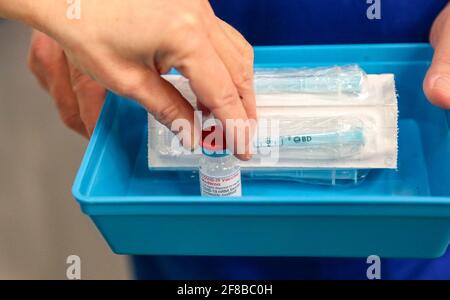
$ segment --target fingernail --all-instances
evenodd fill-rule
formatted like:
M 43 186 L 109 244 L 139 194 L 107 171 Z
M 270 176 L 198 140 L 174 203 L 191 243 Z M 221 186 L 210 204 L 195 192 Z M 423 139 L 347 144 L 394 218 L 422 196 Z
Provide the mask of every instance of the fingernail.
M 252 155 L 250 154 L 242 154 L 238 155 L 238 158 L 243 161 L 248 161 L 252 159 Z

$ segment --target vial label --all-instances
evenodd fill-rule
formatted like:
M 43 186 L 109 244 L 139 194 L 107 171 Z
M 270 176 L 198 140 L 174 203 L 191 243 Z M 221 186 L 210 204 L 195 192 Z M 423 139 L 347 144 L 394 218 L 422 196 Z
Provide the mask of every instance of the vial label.
M 200 171 L 200 176 L 201 192 L 202 196 L 230 197 L 238 197 L 242 195 L 241 180 L 241 173 L 238 167 L 234 172 L 226 176 L 219 177 L 217 176 L 211 176 L 204 173 Z

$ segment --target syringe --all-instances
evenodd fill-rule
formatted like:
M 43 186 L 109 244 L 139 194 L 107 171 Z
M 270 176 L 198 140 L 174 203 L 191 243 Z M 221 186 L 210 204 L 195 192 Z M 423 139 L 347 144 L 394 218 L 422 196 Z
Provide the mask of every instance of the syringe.
M 367 75 L 358 65 L 348 65 L 346 66 L 339 66 L 327 68 L 283 69 L 276 73 L 273 69 L 261 69 L 255 71 L 255 88 L 256 94 L 302 93 L 319 94 L 345 94 L 355 96 L 363 95 Z

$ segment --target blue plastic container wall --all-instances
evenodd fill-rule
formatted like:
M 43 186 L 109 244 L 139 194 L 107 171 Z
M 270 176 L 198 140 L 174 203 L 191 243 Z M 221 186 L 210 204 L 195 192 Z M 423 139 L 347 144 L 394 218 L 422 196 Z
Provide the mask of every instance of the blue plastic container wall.
M 243 198 L 201 198 L 198 184 L 193 184 L 189 173 L 180 172 L 150 171 L 147 167 L 147 118 L 145 110 L 135 103 L 110 94 L 84 158 L 74 184 L 73 193 L 85 213 L 90 216 L 115 253 L 124 254 L 185 255 L 294 256 L 366 257 L 375 254 L 385 257 L 438 257 L 444 253 L 450 240 L 450 130 L 446 112 L 429 104 L 422 91 L 422 81 L 432 56 L 432 49 L 426 44 L 389 44 L 375 45 L 261 47 L 255 49 L 257 67 L 288 67 L 338 65 L 353 63 L 359 64 L 369 73 L 395 73 L 400 106 L 399 170 L 374 170 L 360 186 L 348 188 L 314 186 L 283 182 L 243 181 Z

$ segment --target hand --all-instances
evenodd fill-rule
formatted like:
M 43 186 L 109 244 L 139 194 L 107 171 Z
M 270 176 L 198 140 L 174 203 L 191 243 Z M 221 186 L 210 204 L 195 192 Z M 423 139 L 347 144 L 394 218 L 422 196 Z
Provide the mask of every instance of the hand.
M 427 97 L 432 103 L 446 109 L 450 109 L 450 5 L 448 5 L 441 13 L 435 21 L 432 28 L 430 36 L 430 41 L 435 50 L 435 52 L 431 66 L 424 80 L 424 90 Z
M 81 72 L 68 61 L 63 50 L 58 43 L 46 35 L 38 31 L 33 31 L 29 53 L 28 61 L 29 67 L 38 80 L 42 87 L 47 90 L 52 97 L 58 109 L 62 121 L 70 128 L 82 135 L 89 138 L 91 136 L 94 129 L 104 101 L 106 91 L 103 87 L 86 75 Z
M 87 129 L 87 135 L 92 130 L 91 121 L 98 112 L 100 97 L 104 91 L 100 86 L 111 90 L 119 94 L 136 100 L 148 109 L 157 119 L 170 128 L 171 123 L 178 118 L 188 120 L 193 124 L 194 117 L 193 109 L 177 90 L 159 76 L 174 67 L 188 79 L 199 103 L 203 105 L 225 124 L 226 119 L 256 119 L 256 109 L 253 87 L 253 49 L 238 32 L 215 16 L 207 0 L 112 0 L 108 1 L 83 1 L 81 20 L 69 20 L 65 18 L 66 5 L 64 1 L 51 1 L 45 18 L 36 21 L 37 26 L 57 41 L 64 51 L 46 37 L 35 35 L 35 44 L 51 44 L 48 51 L 59 53 L 57 58 L 52 54 L 51 63 L 46 64 L 50 71 L 39 70 L 39 63 L 31 63 L 43 86 L 50 76 L 44 76 L 53 73 L 52 81 L 48 86 L 61 111 L 67 111 L 69 105 L 71 113 L 62 112 L 63 119 L 74 127 L 81 128 L 79 121 L 70 119 L 75 115 L 75 101 L 68 102 L 63 91 L 75 87 L 74 95 L 78 101 L 79 117 Z M 76 94 L 82 91 L 95 102 L 95 108 L 91 108 L 90 99 L 83 100 Z M 65 74 L 66 80 L 54 79 L 54 73 Z M 242 159 L 250 159 L 249 153 L 236 155 Z M 74 70 L 75 75 L 69 82 L 69 70 Z M 80 74 L 85 74 L 96 80 L 97 84 Z M 40 54 L 35 50 L 31 50 L 38 53 L 37 57 L 44 58 L 47 54 Z M 193 133 L 189 142 L 196 142 Z M 248 135 L 245 143 L 250 144 Z

